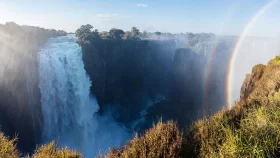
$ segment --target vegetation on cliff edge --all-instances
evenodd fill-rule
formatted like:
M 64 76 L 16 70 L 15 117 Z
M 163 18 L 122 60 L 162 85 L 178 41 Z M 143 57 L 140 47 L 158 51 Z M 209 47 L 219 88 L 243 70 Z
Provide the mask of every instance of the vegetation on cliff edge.
M 178 157 L 280 157 L 280 80 L 279 76 L 280 70 L 279 56 L 275 59 L 270 61 L 267 66 L 262 65 L 258 65 L 253 68 L 251 75 L 247 75 L 242 87 L 240 101 L 235 103 L 231 110 L 222 110 L 211 117 L 202 119 L 194 123 L 187 132 L 183 132 L 179 131 L 175 122 L 169 121 L 166 123 L 160 122 L 152 128 L 148 130 L 140 137 L 136 136 L 124 146 L 118 149 L 114 148 L 104 157 L 112 158 L 119 157 L 123 158 L 132 157 L 159 157 L 157 158 L 165 157 L 169 158 Z M 70 150 L 66 148 L 58 149 L 56 143 L 52 142 L 50 144 L 44 145 L 36 150 L 33 157 L 83 157 L 80 153 Z M 15 139 L 10 141 L 2 134 L 0 134 L 0 157 L 18 157 L 19 153 L 15 147 Z

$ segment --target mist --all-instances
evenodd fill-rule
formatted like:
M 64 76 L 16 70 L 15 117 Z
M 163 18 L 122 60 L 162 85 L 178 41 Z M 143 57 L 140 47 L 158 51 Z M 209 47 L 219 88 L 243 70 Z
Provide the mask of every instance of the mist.
M 0 115 L 1 131 L 12 137 L 15 133 L 19 133 L 19 141 L 18 148 L 25 152 L 33 152 L 37 145 L 56 140 L 60 148 L 65 146 L 79 151 L 89 157 L 96 156 L 99 152 L 103 154 L 108 153 L 110 148 L 123 146 L 136 133 L 141 133 L 152 126 L 160 117 L 164 122 L 171 119 L 177 121 L 181 129 L 188 127 L 196 120 L 209 116 L 226 106 L 227 90 L 227 83 L 229 68 L 229 62 L 239 37 L 235 36 L 223 36 L 210 33 L 185 33 L 177 34 L 154 32 L 127 32 L 117 40 L 107 32 L 90 31 L 79 42 L 75 35 L 70 35 L 65 32 L 28 26 L 20 26 L 14 23 L 8 23 L 0 26 L 0 56 L 2 60 L 0 70 Z M 252 67 L 257 64 L 264 64 L 279 54 L 279 40 L 270 38 L 246 37 L 241 44 L 234 63 L 231 90 L 231 103 L 239 98 L 241 87 L 246 74 L 250 73 Z
M 86 72 L 83 64 L 81 47 L 77 44 L 76 39 L 72 34 L 67 36 L 59 37 L 49 39 L 39 53 L 39 84 L 41 95 L 41 99 L 43 118 L 43 142 L 46 143 L 59 138 L 59 144 L 61 147 L 66 146 L 81 152 L 87 157 L 93 157 L 98 155 L 99 151 L 104 154 L 108 152 L 110 147 L 119 147 L 124 144 L 131 134 L 125 127 L 114 120 L 110 113 L 106 112 L 101 115 L 98 114 L 99 106 L 94 96 L 95 95 L 90 93 L 91 81 Z
M 37 53 L 41 45 L 47 41 L 51 37 L 65 34 L 64 31 L 49 30 L 41 28 L 29 26 L 20 26 L 12 22 L 9 22 L 4 25 L 0 25 L 0 55 L 1 59 L 0 76 L 0 93 L 1 129 L 8 135 L 12 137 L 17 133 L 19 134 L 19 148 L 27 151 L 31 151 L 35 148 L 36 144 L 40 142 L 41 125 L 40 94 L 38 86 L 38 70 Z
M 245 37 L 236 56 L 236 58 L 234 62 L 233 70 L 231 96 L 231 103 L 233 103 L 233 101 L 239 100 L 240 96 L 240 92 L 243 81 L 245 79 L 246 75 L 247 74 L 251 73 L 252 68 L 254 65 L 261 64 L 265 64 L 272 59 L 279 55 L 280 55 L 280 48 L 279 44 L 280 40 L 275 38 L 271 38 L 251 37 Z

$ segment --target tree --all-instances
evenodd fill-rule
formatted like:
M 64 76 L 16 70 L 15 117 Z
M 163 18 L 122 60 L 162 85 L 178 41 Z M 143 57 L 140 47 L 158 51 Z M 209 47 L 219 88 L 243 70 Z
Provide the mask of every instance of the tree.
M 158 31 L 154 33 L 157 35 L 158 36 L 162 35 L 161 34 L 161 32 Z
M 123 30 L 115 28 L 112 28 L 109 32 L 110 36 L 114 39 L 122 39 L 122 38 L 125 33 Z
M 128 39 L 132 39 L 132 36 L 130 31 L 126 31 L 123 37 L 122 38 L 122 39 L 127 40 Z
M 195 36 L 195 34 L 191 33 L 186 33 L 188 38 L 194 38 Z
M 142 38 L 147 38 L 148 36 L 148 34 L 146 30 L 145 29 L 141 35 Z
M 78 29 L 77 29 L 75 33 L 76 33 L 76 37 L 78 37 L 79 41 L 85 42 L 86 41 L 95 39 L 99 39 L 100 37 L 97 29 L 93 30 L 95 31 L 91 31 L 93 28 L 93 26 L 89 24 L 85 24 L 87 25 L 83 25 Z
M 139 29 L 135 28 L 137 27 L 132 27 L 131 30 L 131 37 L 134 39 L 139 39 L 140 37 L 139 38 L 140 33 Z
M 87 25 L 82 25 L 79 29 L 75 30 L 77 31 L 75 32 L 77 37 L 80 38 L 86 35 L 91 33 L 91 31 L 93 28 L 93 26 L 89 24 L 85 24 Z
M 100 33 L 100 37 L 103 39 L 110 39 L 111 37 L 109 33 L 110 32 L 104 31 Z

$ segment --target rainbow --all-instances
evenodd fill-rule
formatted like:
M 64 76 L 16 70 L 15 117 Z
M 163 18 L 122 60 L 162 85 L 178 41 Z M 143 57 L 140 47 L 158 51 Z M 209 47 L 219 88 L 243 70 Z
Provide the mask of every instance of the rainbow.
M 207 58 L 207 68 L 204 74 L 204 86 L 203 103 L 203 115 L 206 116 L 208 115 L 208 96 L 209 82 L 210 76 L 212 72 L 213 59 L 217 49 L 217 47 L 220 42 L 220 37 L 217 37 L 217 39 L 215 39 L 215 42 L 211 51 L 210 52 L 210 58 Z M 223 24 L 221 28 L 220 29 L 220 34 L 222 34 L 225 27 L 226 27 L 226 22 L 227 24 L 229 20 L 232 16 L 236 9 L 239 4 L 239 3 L 240 2 L 234 4 L 234 5 L 229 11 L 224 22 L 221 24 Z
M 207 69 L 204 76 L 205 76 L 204 88 L 203 101 L 203 115 L 206 116 L 208 115 L 208 97 L 209 81 L 212 70 L 213 61 L 214 53 L 216 52 L 217 46 L 219 42 L 219 40 L 218 38 L 214 45 L 211 51 L 210 56 L 211 54 L 210 59 L 208 59 L 207 65 Z
M 243 30 L 237 41 L 237 42 L 233 50 L 232 55 L 230 59 L 228 70 L 227 80 L 227 84 L 226 88 L 227 96 L 226 100 L 227 102 L 227 108 L 230 109 L 231 107 L 231 93 L 232 79 L 234 64 L 235 59 L 238 52 L 243 41 L 245 36 L 246 36 L 248 32 L 260 16 L 278 0 L 271 0 L 263 6 L 252 19 L 251 19 Z

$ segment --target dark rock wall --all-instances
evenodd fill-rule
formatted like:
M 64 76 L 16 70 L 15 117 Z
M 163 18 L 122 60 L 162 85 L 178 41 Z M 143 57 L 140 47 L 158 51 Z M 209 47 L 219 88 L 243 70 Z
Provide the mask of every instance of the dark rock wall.
M 149 98 L 153 98 L 158 94 L 162 94 L 167 98 L 157 103 L 148 109 L 148 114 L 149 122 L 157 121 L 158 118 L 178 120 L 180 125 L 187 125 L 198 118 L 215 112 L 225 105 L 226 87 L 226 78 L 229 60 L 233 46 L 234 41 L 230 42 L 225 41 L 217 43 L 213 43 L 214 39 L 206 39 L 206 41 L 202 40 L 198 40 L 183 48 L 176 49 L 176 42 L 167 40 L 163 41 L 151 40 L 134 41 L 130 40 L 95 40 L 81 44 L 83 51 L 83 57 L 85 68 L 89 75 L 92 81 L 92 91 L 96 97 L 102 109 L 110 107 L 110 109 L 115 108 L 117 113 L 120 114 L 119 121 L 128 122 L 139 117 L 139 111 L 144 108 L 139 104 L 140 96 L 146 95 Z M 207 78 L 207 85 L 205 85 L 206 75 L 210 75 Z
M 0 113 L 1 117 L 0 118 L 1 129 L 8 135 L 12 137 L 18 134 L 19 140 L 19 148 L 25 151 L 32 151 L 40 141 L 42 126 L 42 116 L 40 98 L 39 77 L 37 53 L 40 47 L 51 37 L 67 34 L 63 31 L 59 32 L 54 30 L 47 30 L 42 28 L 27 26 L 20 26 L 14 23 L 7 23 L 4 25 L 0 25 Z
M 92 81 L 92 85 L 91 89 L 98 101 L 102 109 L 107 108 L 106 105 L 120 105 L 118 110 L 121 111 L 124 116 L 118 117 L 122 121 L 127 121 L 136 118 L 140 111 L 145 108 L 143 104 L 141 106 L 141 97 L 146 96 L 149 98 L 153 98 L 159 94 L 165 95 L 167 92 L 168 77 L 175 51 L 175 41 L 149 41 L 143 40 L 139 41 L 135 40 L 95 40 L 90 43 L 82 43 L 83 57 L 85 68 L 89 75 Z

